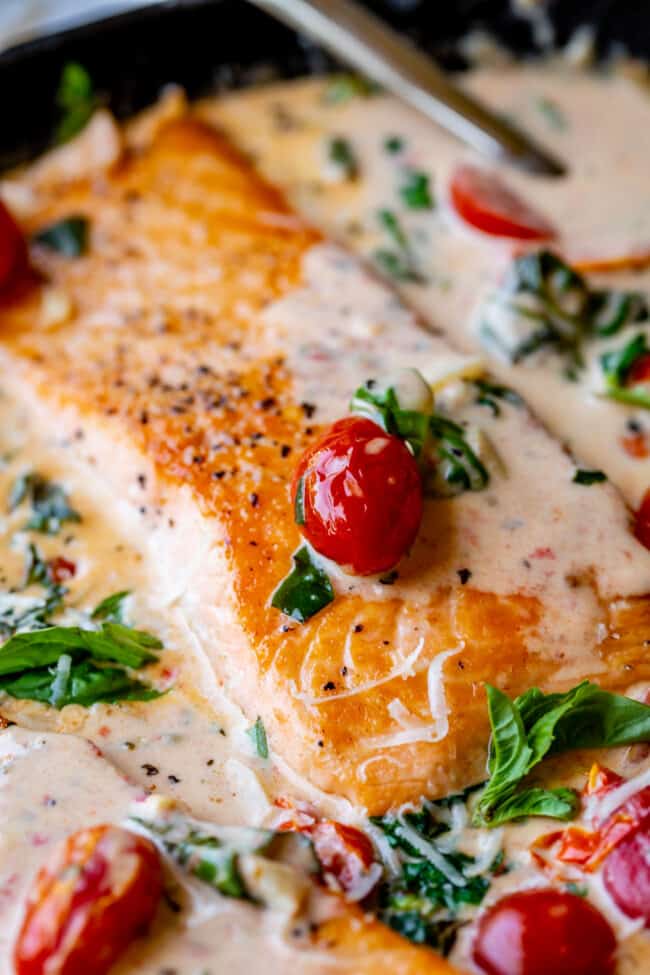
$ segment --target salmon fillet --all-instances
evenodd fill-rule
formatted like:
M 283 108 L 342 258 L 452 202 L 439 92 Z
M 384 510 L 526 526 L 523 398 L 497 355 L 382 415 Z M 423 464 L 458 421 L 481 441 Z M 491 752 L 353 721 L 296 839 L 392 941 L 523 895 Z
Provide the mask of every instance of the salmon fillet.
M 270 607 L 270 597 L 291 566 L 291 556 L 299 544 L 288 488 L 299 453 L 315 439 L 329 413 L 304 402 L 296 361 L 305 339 L 288 320 L 285 302 L 299 296 L 306 328 L 322 330 L 332 359 L 325 368 L 351 377 L 347 396 L 367 377 L 367 363 L 389 365 L 402 354 L 431 358 L 449 352 L 440 340 L 421 331 L 404 308 L 377 339 L 350 314 L 348 332 L 328 326 L 327 309 L 340 301 L 335 287 L 324 286 L 315 300 L 308 287 L 306 266 L 326 245 L 216 132 L 188 118 L 166 126 L 146 150 L 125 156 L 109 173 L 89 179 L 38 181 L 28 232 L 69 214 L 84 214 L 92 226 L 89 252 L 76 260 L 41 253 L 39 260 L 51 283 L 36 283 L 0 311 L 0 352 L 7 383 L 39 416 L 73 458 L 88 465 L 112 487 L 117 503 L 138 506 L 150 538 L 151 570 L 186 616 L 199 652 L 208 655 L 214 677 L 252 720 L 261 715 L 274 757 L 319 789 L 341 794 L 375 814 L 422 796 L 446 794 L 483 778 L 488 730 L 483 682 L 490 681 L 514 696 L 532 685 L 558 690 L 589 676 L 613 688 L 650 676 L 644 645 L 650 634 L 650 561 L 631 536 L 625 506 L 608 485 L 585 489 L 566 505 L 553 486 L 570 480 L 574 465 L 523 409 L 509 411 L 498 448 L 507 451 L 511 433 L 521 438 L 502 488 L 495 486 L 496 510 L 505 497 L 530 499 L 532 557 L 508 589 L 502 567 L 514 550 L 507 509 L 500 512 L 504 544 L 480 542 L 485 519 L 493 516 L 470 497 L 427 503 L 421 534 L 394 587 L 338 587 L 336 600 L 302 626 Z M 483 554 L 472 579 L 461 585 L 456 557 L 459 538 Z M 73 311 L 55 325 L 42 313 L 47 290 L 64 292 Z M 391 306 L 391 293 L 354 264 L 355 282 Z M 563 547 L 575 564 L 569 579 L 553 577 L 554 550 Z M 548 484 L 528 474 L 535 450 L 545 458 Z M 581 555 L 589 533 L 604 542 L 600 559 Z M 442 585 L 428 582 L 443 563 L 451 568 Z

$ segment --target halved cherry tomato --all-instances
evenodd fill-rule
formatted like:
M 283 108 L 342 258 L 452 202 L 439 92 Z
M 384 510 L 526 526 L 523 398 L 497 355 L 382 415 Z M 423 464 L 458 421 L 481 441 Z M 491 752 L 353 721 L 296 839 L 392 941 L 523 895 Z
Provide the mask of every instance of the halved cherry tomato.
M 646 928 L 650 928 L 650 815 L 643 825 L 616 846 L 606 859 L 603 868 L 603 878 L 605 887 L 609 894 L 623 913 L 632 918 L 643 918 Z
M 490 975 L 611 975 L 615 970 L 616 939 L 610 925 L 598 910 L 581 897 L 549 888 L 523 891 L 505 897 L 488 910 L 480 920 L 473 950 L 473 960 L 480 970 Z
M 4 204 L 0 200 L 0 291 L 14 281 L 17 275 L 27 264 L 27 253 L 25 241 L 21 231 L 11 214 Z
M 625 778 L 607 767 L 596 762 L 591 765 L 588 778 L 581 795 L 588 797 L 596 795 L 602 795 L 623 784 Z
M 302 512 L 300 530 L 315 550 L 358 575 L 368 575 L 392 569 L 409 549 L 415 539 L 421 520 L 423 507 L 421 478 L 416 462 L 402 441 L 366 418 L 353 416 L 339 421 L 301 457 L 292 483 L 292 495 L 296 512 Z
M 344 893 L 353 894 L 361 889 L 364 879 L 375 860 L 374 848 L 368 837 L 358 829 L 333 821 L 322 821 L 315 824 L 309 831 L 316 855 L 325 873 L 331 875 Z
M 640 506 L 636 513 L 634 528 L 634 534 L 638 541 L 648 549 L 650 549 L 650 488 L 645 493 Z
M 626 841 L 635 833 L 650 823 L 650 786 L 647 786 L 629 798 L 616 809 L 598 828 L 598 844 L 588 862 L 586 869 L 594 870 L 621 844 Z
M 79 831 L 70 836 L 57 848 L 51 861 L 39 872 L 27 901 L 24 919 L 14 950 L 15 975 L 104 975 L 137 935 L 146 930 L 156 911 L 162 892 L 162 870 L 158 852 L 149 840 L 119 827 L 103 825 Z
M 468 164 L 461 164 L 452 173 L 449 189 L 451 201 L 456 212 L 462 219 L 476 229 L 490 235 L 527 240 L 538 240 L 549 239 L 555 236 L 554 228 L 547 220 L 501 181 L 496 175 L 482 168 Z

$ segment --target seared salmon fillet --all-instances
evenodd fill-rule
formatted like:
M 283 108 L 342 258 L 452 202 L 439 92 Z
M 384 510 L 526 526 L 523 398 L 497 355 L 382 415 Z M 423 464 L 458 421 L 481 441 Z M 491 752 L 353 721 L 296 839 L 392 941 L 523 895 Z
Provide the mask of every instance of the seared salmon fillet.
M 138 507 L 150 538 L 151 571 L 186 616 L 199 652 L 208 656 L 214 677 L 252 720 L 262 717 L 274 757 L 320 790 L 337 792 L 376 814 L 418 797 L 446 794 L 483 778 L 489 727 L 482 683 L 491 681 L 513 697 L 533 685 L 559 690 L 588 677 L 615 688 L 650 676 L 644 644 L 650 637 L 650 556 L 630 535 L 627 509 L 609 485 L 574 485 L 575 464 L 522 406 L 504 403 L 498 417 L 472 399 L 461 408 L 487 430 L 499 460 L 486 491 L 428 501 L 416 546 L 391 578 L 364 580 L 334 574 L 335 600 L 302 625 L 269 604 L 300 543 L 288 488 L 299 455 L 331 420 L 346 413 L 350 396 L 363 381 L 400 364 L 426 370 L 451 355 L 447 345 L 423 329 L 392 293 L 342 250 L 321 240 L 216 132 L 189 118 L 165 126 L 149 148 L 126 155 L 102 176 L 34 180 L 34 206 L 24 228 L 31 233 L 72 214 L 89 220 L 89 251 L 76 259 L 36 249 L 33 256 L 46 278 L 13 297 L 0 311 L 0 347 L 6 383 L 75 456 L 111 485 L 117 503 Z M 64 298 L 65 313 L 52 320 L 51 294 Z

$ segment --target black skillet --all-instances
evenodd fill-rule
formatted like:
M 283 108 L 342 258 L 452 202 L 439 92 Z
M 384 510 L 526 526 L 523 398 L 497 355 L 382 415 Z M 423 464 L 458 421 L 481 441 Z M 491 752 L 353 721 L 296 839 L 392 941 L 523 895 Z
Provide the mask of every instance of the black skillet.
M 170 0 L 20 45 L 0 55 L 0 170 L 41 152 L 50 142 L 56 116 L 54 96 L 63 63 L 72 59 L 83 63 L 117 115 L 123 118 L 154 100 L 163 84 L 172 81 L 183 84 L 191 96 L 219 88 L 244 85 L 267 74 L 286 77 L 321 71 L 333 65 L 323 53 L 242 0 Z M 373 0 L 367 4 L 449 66 L 463 66 L 457 52 L 457 41 L 472 28 L 486 28 L 518 54 L 529 54 L 536 49 L 529 20 L 514 15 L 509 0 Z M 604 54 L 620 43 L 633 55 L 650 58 L 650 4 L 645 0 L 549 0 L 548 5 L 558 44 L 564 44 L 578 25 L 593 23 L 598 52 Z

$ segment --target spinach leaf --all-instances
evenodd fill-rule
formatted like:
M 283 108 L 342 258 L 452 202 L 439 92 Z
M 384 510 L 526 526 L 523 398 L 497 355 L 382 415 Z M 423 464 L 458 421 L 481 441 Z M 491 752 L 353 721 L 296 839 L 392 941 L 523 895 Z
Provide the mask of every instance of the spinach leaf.
M 62 143 L 68 141 L 85 127 L 98 104 L 91 77 L 83 66 L 76 62 L 69 62 L 64 66 L 56 97 L 56 101 L 62 115 L 56 134 L 57 142 Z
M 88 237 L 89 223 L 86 217 L 78 215 L 74 215 L 63 219 L 44 228 L 35 234 L 32 238 L 33 242 L 69 258 L 76 258 L 82 256 L 88 250 Z
M 586 486 L 590 486 L 596 483 L 602 483 L 608 480 L 603 471 L 595 470 L 577 469 L 573 478 L 573 483 Z
M 124 605 L 125 601 L 131 594 L 131 590 L 126 590 L 117 592 L 108 596 L 96 606 L 91 615 L 91 619 L 96 620 L 103 620 L 115 623 L 124 623 Z
M 351 144 L 349 140 L 339 136 L 336 136 L 329 139 L 327 149 L 328 160 L 339 170 L 346 179 L 353 180 L 357 178 L 359 174 L 359 164 Z
M 600 748 L 650 741 L 650 707 L 624 696 L 605 691 L 587 680 L 565 693 L 545 694 L 537 688 L 532 688 L 514 701 L 492 686 L 486 685 L 492 737 L 488 767 L 490 778 L 481 795 L 474 814 L 474 824 L 491 826 L 530 815 L 542 815 L 563 819 L 572 818 L 578 805 L 573 790 L 562 789 L 546 790 L 537 788 L 519 789 L 524 777 L 548 755 L 579 748 Z
M 334 592 L 328 576 L 314 561 L 310 549 L 304 545 L 293 555 L 294 567 L 292 571 L 282 582 L 272 596 L 271 605 L 301 623 L 306 621 L 334 600 Z
M 402 200 L 408 208 L 416 210 L 429 210 L 433 208 L 434 203 L 430 188 L 430 180 L 429 175 L 421 171 L 413 170 L 407 170 L 402 184 L 399 191 Z
M 258 716 L 254 724 L 247 732 L 252 741 L 258 756 L 263 759 L 268 759 L 269 755 L 268 743 L 265 728 L 262 719 Z

